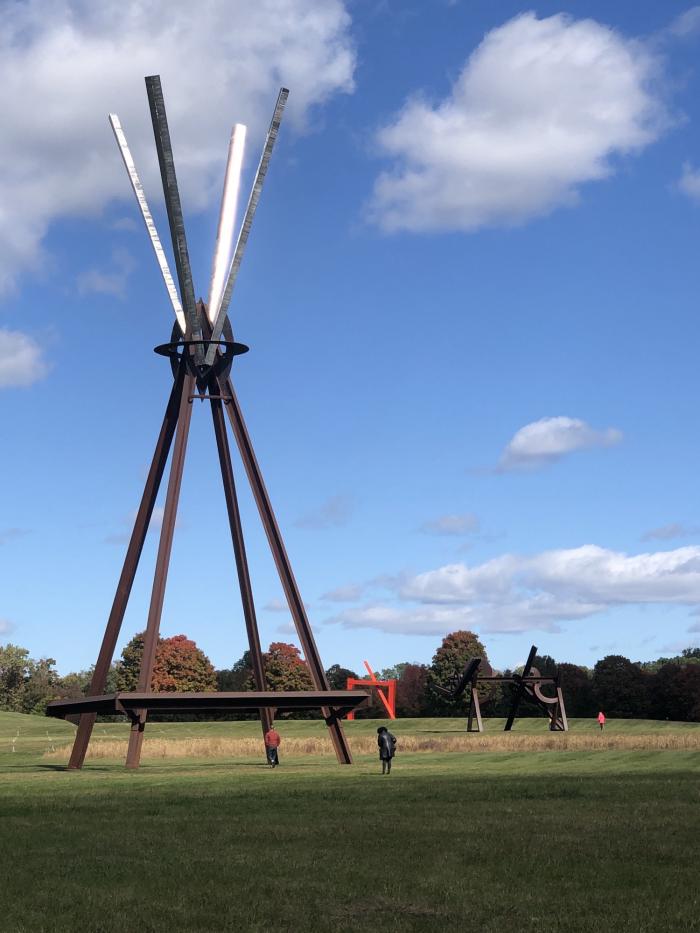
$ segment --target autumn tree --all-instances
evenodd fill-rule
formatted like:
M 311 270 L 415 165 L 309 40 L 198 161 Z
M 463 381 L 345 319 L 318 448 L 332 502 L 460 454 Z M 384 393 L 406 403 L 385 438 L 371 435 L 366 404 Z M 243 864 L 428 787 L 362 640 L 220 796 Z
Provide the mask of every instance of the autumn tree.
M 198 692 L 213 691 L 217 689 L 216 673 L 208 657 L 196 646 L 195 642 L 183 635 L 178 635 L 168 638 L 159 638 L 156 648 L 151 687 L 155 691 L 169 691 Z M 117 665 L 117 689 L 127 691 L 137 690 L 145 633 L 139 633 L 125 646 L 120 660 Z
M 397 680 L 396 695 L 396 707 L 397 715 L 412 717 L 422 716 L 426 710 L 426 692 L 429 668 L 425 665 L 413 663 L 405 663 L 396 667 L 401 667 L 400 675 Z
M 266 679 L 267 689 L 273 691 L 290 691 L 313 690 L 314 684 L 307 663 L 302 658 L 299 650 L 295 645 L 279 642 L 272 642 L 269 647 L 268 651 L 263 654 L 263 662 Z
M 455 702 L 441 692 L 439 688 L 450 690 L 456 685 L 464 671 L 467 662 L 473 657 L 480 657 L 482 661 L 479 671 L 483 674 L 491 674 L 491 669 L 485 648 L 474 632 L 460 630 L 446 636 L 434 656 L 427 675 L 427 680 L 432 710 L 438 715 L 458 715 L 467 710 L 468 689 L 459 700 Z M 487 709 L 494 699 L 496 692 L 490 687 L 479 687 L 479 695 L 482 707 Z

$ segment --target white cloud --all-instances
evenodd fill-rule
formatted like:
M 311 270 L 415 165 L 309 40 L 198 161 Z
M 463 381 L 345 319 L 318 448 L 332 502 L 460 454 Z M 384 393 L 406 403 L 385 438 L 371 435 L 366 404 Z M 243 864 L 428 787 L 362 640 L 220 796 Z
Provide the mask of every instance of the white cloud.
M 646 46 L 590 19 L 576 21 L 563 13 L 540 20 L 530 11 L 489 32 L 467 61 L 449 96 L 435 104 L 413 97 L 378 135 L 380 149 L 395 161 L 391 170 L 378 176 L 369 215 L 385 231 L 475 230 L 484 226 L 515 225 L 577 201 L 580 185 L 612 175 L 617 156 L 637 152 L 655 139 L 668 118 L 652 84 L 661 68 Z
M 23 387 L 31 385 L 45 376 L 49 368 L 44 355 L 44 351 L 34 338 L 22 332 L 0 328 L 0 388 L 4 387 L 19 386 Z
M 336 92 L 352 90 L 355 55 L 348 33 L 350 21 L 342 0 L 236 0 L 200 0 L 195 13 L 187 0 L 101 0 L 29 0 L 4 6 L 0 26 L 0 166 L 0 291 L 11 286 L 21 268 L 26 270 L 37 258 L 50 223 L 60 217 L 97 214 L 114 198 L 130 199 L 129 187 L 106 118 L 110 110 L 120 115 L 150 200 L 157 201 L 160 187 L 143 76 L 161 73 L 179 178 L 186 209 L 201 209 L 219 198 L 229 133 L 234 121 L 248 124 L 254 148 L 266 128 L 278 88 L 284 82 L 291 90 L 285 123 L 301 128 L 308 124 L 311 109 Z M 251 163 L 258 157 L 251 149 Z
M 9 620 L 0 618 L 0 635 L 9 633 L 12 630 L 13 626 Z
M 125 297 L 128 280 L 136 265 L 134 258 L 128 251 L 122 248 L 113 250 L 112 257 L 112 267 L 107 271 L 92 267 L 79 274 L 76 281 L 79 295 L 94 294 L 100 294 L 111 295 L 121 299 Z
M 297 519 L 294 523 L 297 527 L 316 530 L 321 530 L 346 525 L 352 515 L 353 503 L 349 497 L 342 495 L 336 495 L 331 497 L 320 506 Z
M 446 514 L 425 522 L 421 525 L 420 530 L 425 533 L 442 536 L 462 536 L 477 532 L 480 527 L 479 518 L 472 513 L 463 513 L 459 514 Z
M 398 592 L 396 604 L 377 603 L 346 610 L 325 621 L 351 628 L 373 628 L 388 632 L 432 635 L 445 633 L 456 628 L 471 628 L 481 632 L 519 632 L 537 629 L 557 632 L 562 622 L 583 619 L 619 606 L 644 604 L 700 606 L 700 547 L 695 546 L 631 556 L 593 545 L 547 551 L 531 556 L 505 554 L 472 568 L 462 562 L 417 575 L 404 583 Z
M 506 447 L 501 457 L 498 469 L 502 471 L 526 468 L 536 468 L 555 461 L 572 452 L 597 447 L 608 447 L 619 443 L 622 439 L 622 433 L 613 427 L 601 431 L 595 430 L 583 420 L 562 416 L 544 418 L 526 425 L 517 431 Z
M 700 170 L 694 168 L 689 162 L 683 163 L 682 175 L 678 182 L 678 189 L 693 200 L 700 201 Z
M 641 537 L 641 541 L 656 540 L 671 540 L 676 538 L 687 537 L 700 533 L 700 527 L 691 525 L 685 525 L 681 523 L 673 522 L 650 530 L 644 533 Z
M 340 586 L 323 594 L 320 598 L 326 601 L 337 602 L 352 602 L 360 599 L 364 591 L 365 587 L 360 584 L 347 584 L 349 585 Z
M 272 612 L 288 612 L 289 610 L 288 604 L 284 601 L 279 599 L 272 599 L 267 602 L 263 607 L 264 610 Z
M 697 34 L 700 30 L 700 6 L 696 5 L 685 11 L 674 19 L 665 31 L 673 36 L 677 38 L 686 38 Z

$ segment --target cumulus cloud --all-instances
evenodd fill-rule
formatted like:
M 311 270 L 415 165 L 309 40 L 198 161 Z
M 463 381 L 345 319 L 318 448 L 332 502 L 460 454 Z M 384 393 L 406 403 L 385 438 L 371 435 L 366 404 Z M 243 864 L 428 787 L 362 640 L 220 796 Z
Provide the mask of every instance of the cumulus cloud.
M 34 338 L 23 332 L 0 328 L 0 387 L 25 387 L 31 385 L 44 377 L 48 371 L 48 366 L 43 349 Z
M 324 530 L 329 528 L 343 526 L 349 521 L 352 513 L 352 501 L 349 497 L 342 495 L 336 495 L 331 497 L 320 506 L 297 519 L 294 523 L 297 527 L 316 530 Z
M 12 624 L 9 620 L 0 618 L 0 635 L 9 633 L 13 628 Z
M 393 167 L 379 176 L 374 188 L 369 217 L 386 231 L 472 231 L 485 226 L 511 226 L 576 203 L 581 185 L 613 174 L 618 156 L 638 152 L 658 137 L 668 118 L 654 85 L 661 66 L 647 46 L 591 19 L 575 20 L 563 13 L 540 20 L 530 11 L 489 32 L 467 61 L 449 96 L 436 103 L 413 97 L 376 137 L 381 151 L 393 160 Z
M 200 0 L 196 14 L 186 0 L 102 0 L 26 0 L 4 6 L 0 27 L 0 126 L 0 287 L 10 288 L 19 272 L 35 262 L 50 224 L 59 217 L 98 214 L 111 199 L 132 197 L 107 121 L 108 110 L 120 115 L 150 200 L 156 201 L 160 185 L 142 76 L 161 73 L 185 209 L 198 210 L 219 199 L 230 126 L 236 121 L 247 123 L 254 145 L 262 138 L 280 84 L 292 88 L 285 123 L 300 129 L 308 124 L 312 109 L 338 91 L 352 91 L 355 54 L 349 35 L 350 19 L 341 0 L 236 0 Z
M 608 447 L 619 443 L 622 439 L 622 433 L 613 427 L 601 431 L 594 429 L 583 420 L 562 416 L 544 418 L 526 425 L 518 430 L 506 447 L 500 459 L 498 470 L 503 471 L 541 467 L 575 451 L 598 447 Z
M 462 513 L 460 514 L 446 514 L 425 522 L 421 525 L 419 530 L 427 534 L 442 536 L 463 536 L 477 532 L 481 526 L 478 517 L 472 513 Z
M 476 566 L 459 563 L 444 566 L 406 579 L 397 591 L 395 603 L 384 601 L 345 610 L 325 621 L 349 628 L 372 628 L 387 632 L 430 635 L 443 634 L 455 628 L 471 628 L 481 632 L 521 632 L 535 629 L 557 632 L 563 622 L 584 619 L 619 606 L 640 605 L 678 605 L 694 607 L 692 614 L 700 612 L 700 545 L 672 550 L 631 555 L 592 545 L 577 548 L 552 550 L 529 556 L 505 554 Z
M 121 299 L 125 297 L 128 280 L 136 265 L 134 258 L 128 251 L 122 248 L 113 250 L 111 268 L 106 270 L 92 267 L 79 274 L 76 281 L 78 293 L 83 296 L 89 294 L 100 294 L 111 295 Z
M 700 533 L 700 526 L 689 525 L 685 525 L 681 523 L 674 522 L 650 530 L 644 533 L 641 537 L 641 541 L 658 540 L 670 540 L 683 537 L 688 537 Z
M 700 201 L 700 170 L 694 168 L 689 162 L 683 163 L 682 175 L 678 182 L 678 189 L 693 200 Z

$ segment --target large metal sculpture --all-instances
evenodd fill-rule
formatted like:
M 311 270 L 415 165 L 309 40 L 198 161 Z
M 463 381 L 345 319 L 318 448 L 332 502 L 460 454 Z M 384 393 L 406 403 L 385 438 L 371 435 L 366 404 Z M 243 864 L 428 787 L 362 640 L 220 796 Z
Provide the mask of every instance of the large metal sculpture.
M 533 666 L 538 647 L 532 645 L 522 672 L 508 675 L 480 674 L 483 659 L 477 657 L 469 659 L 461 676 L 452 689 L 437 687 L 439 691 L 453 700 L 458 700 L 469 686 L 470 690 L 467 723 L 467 732 L 484 732 L 479 693 L 479 685 L 491 683 L 507 683 L 513 686 L 513 691 L 509 713 L 503 731 L 511 731 L 521 702 L 525 700 L 534 705 L 548 717 L 550 731 L 569 731 L 563 696 L 561 675 L 559 671 L 552 675 L 543 675 Z M 554 687 L 554 696 L 550 696 L 542 692 L 542 686 Z
M 174 381 L 91 682 L 90 695 L 84 699 L 56 701 L 48 705 L 47 715 L 59 717 L 80 716 L 69 767 L 82 768 L 97 713 L 123 713 L 132 721 L 126 767 L 138 768 L 148 711 L 186 712 L 259 709 L 263 734 L 270 727 L 274 710 L 322 709 L 339 763 L 351 764 L 351 754 L 340 719 L 370 697 L 366 691 L 331 691 L 231 379 L 233 358 L 248 351 L 248 346 L 234 341 L 228 310 L 289 91 L 280 90 L 236 243 L 232 241 L 246 127 L 236 124 L 231 136 L 215 251 L 207 303 L 196 301 L 169 131 L 159 75 L 145 78 L 171 236 L 179 291 L 175 285 L 119 119 L 112 113 L 110 122 L 146 226 L 176 319 L 170 341 L 155 350 L 170 360 Z M 256 690 L 243 693 L 209 693 L 151 692 L 151 682 L 194 398 L 210 403 Z M 261 647 L 224 415 L 228 417 L 316 690 L 279 693 L 266 691 Z M 174 444 L 137 692 L 104 695 L 106 680 L 173 438 Z
M 367 687 L 376 690 L 377 694 L 387 713 L 388 717 L 392 720 L 396 719 L 395 707 L 396 703 L 396 689 L 397 683 L 396 679 L 387 679 L 379 680 L 366 659 L 363 663 L 368 672 L 369 679 L 353 678 L 346 678 L 346 690 L 353 690 L 357 687 Z M 348 720 L 354 720 L 354 710 L 347 715 Z

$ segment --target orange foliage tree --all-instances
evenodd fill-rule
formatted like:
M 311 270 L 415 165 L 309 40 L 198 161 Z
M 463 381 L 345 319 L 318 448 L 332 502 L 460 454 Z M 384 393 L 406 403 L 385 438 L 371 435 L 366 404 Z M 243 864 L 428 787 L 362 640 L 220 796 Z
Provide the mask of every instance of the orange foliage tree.
M 166 638 L 159 638 L 155 656 L 154 668 L 150 688 L 155 691 L 190 691 L 194 692 L 215 691 L 217 687 L 215 670 L 207 656 L 199 649 L 194 641 L 182 634 Z M 120 660 L 117 665 L 117 690 L 133 691 L 137 690 L 145 633 L 139 633 L 125 646 Z

